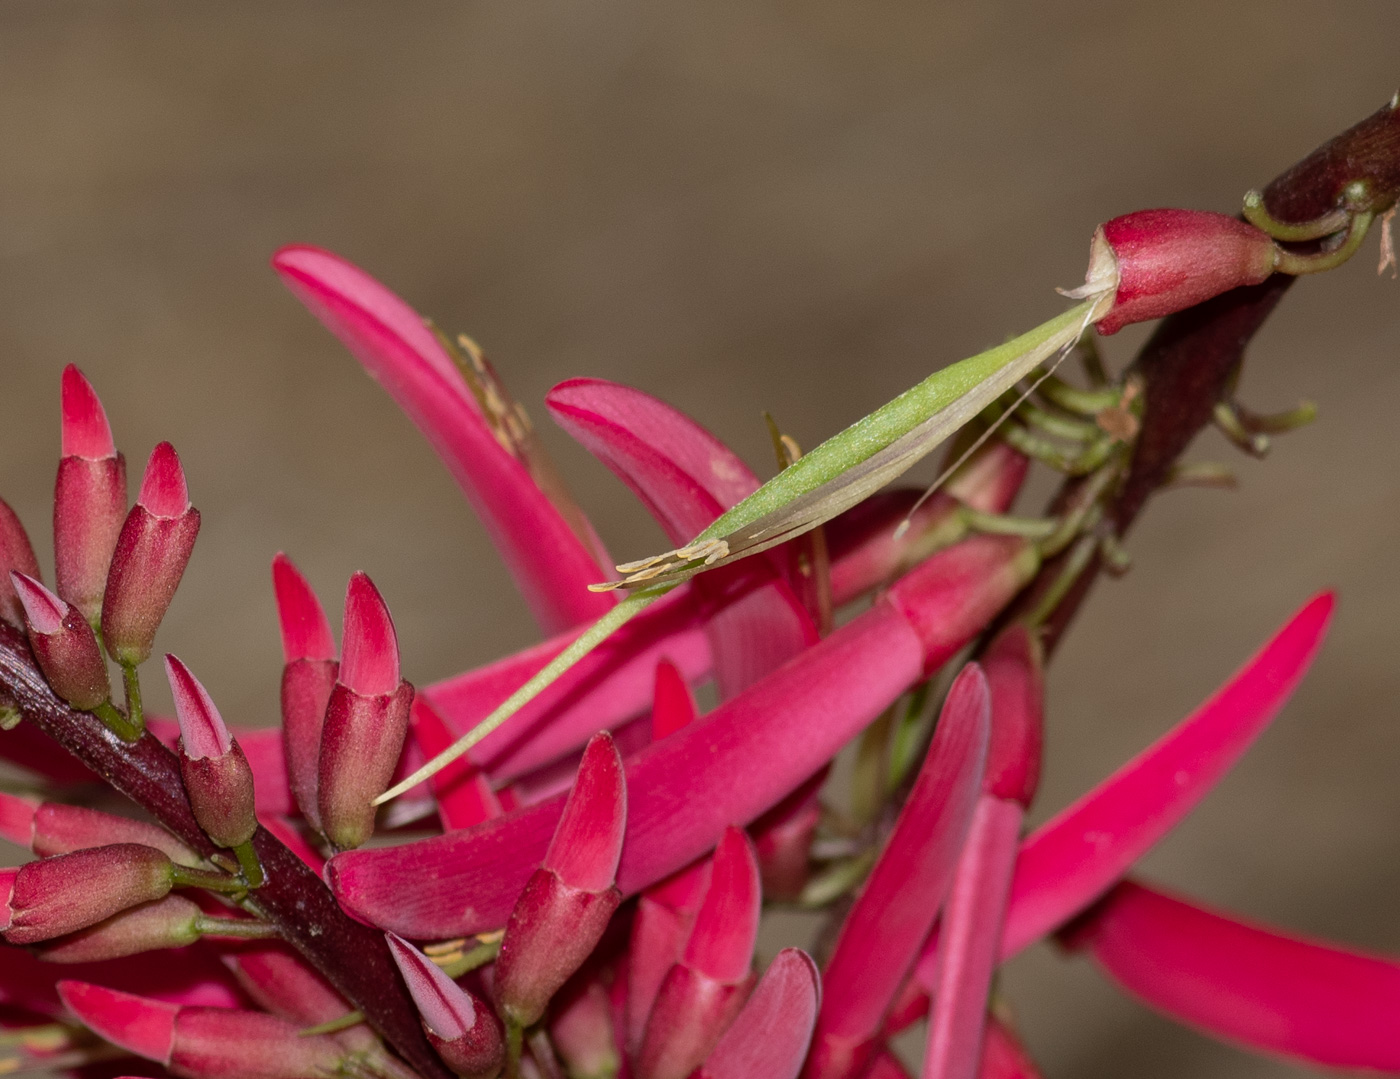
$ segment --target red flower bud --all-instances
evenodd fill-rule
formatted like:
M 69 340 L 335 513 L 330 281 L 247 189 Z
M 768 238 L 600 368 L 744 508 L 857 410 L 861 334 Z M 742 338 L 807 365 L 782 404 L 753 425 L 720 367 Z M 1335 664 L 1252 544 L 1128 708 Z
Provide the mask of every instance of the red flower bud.
M 426 956 L 394 934 L 385 933 L 391 953 L 419 1010 L 423 1027 L 430 1041 L 449 1068 L 464 1079 L 491 1079 L 498 1074 L 504 1061 L 505 1051 L 501 1024 L 487 1004 L 456 983 Z
M 283 741 L 289 782 L 298 807 L 313 826 L 320 826 L 317 788 L 321 738 L 326 709 L 338 672 L 334 642 L 325 612 L 307 581 L 287 557 L 279 552 L 273 560 L 273 575 L 285 661 L 281 686 L 281 702 Z
M 761 904 L 759 873 L 753 849 L 744 831 L 730 827 L 720 841 L 713 857 L 709 884 L 684 953 L 665 978 L 650 1013 L 637 1060 L 638 1079 L 684 1079 L 704 1060 L 744 1003 L 754 982 L 751 966 Z
M 1251 225 L 1224 214 L 1177 209 L 1154 209 L 1134 212 L 1108 221 L 1097 230 L 1091 245 L 1090 266 L 1085 285 L 1068 294 L 1082 297 L 1107 289 L 1111 291 L 1111 308 L 1097 323 L 1100 334 L 1112 334 L 1128 324 L 1162 317 L 1195 305 L 1231 289 L 1262 282 L 1274 272 L 1280 252 L 1270 236 Z
M 92 625 L 98 623 L 111 558 L 127 512 L 125 459 L 116 452 L 105 412 L 90 384 L 77 368 L 70 364 L 63 372 L 61 387 L 62 417 L 62 453 L 55 486 L 54 511 L 55 576 L 57 593 L 75 605 Z
M 10 572 L 17 571 L 37 580 L 39 576 L 39 568 L 26 532 L 18 517 L 8 504 L 0 499 L 0 618 L 21 629 L 25 628 L 24 611 L 20 600 L 15 592 L 10 576 Z
M 73 963 L 112 959 L 153 950 L 178 947 L 192 943 L 200 937 L 197 921 L 202 912 L 195 903 L 181 896 L 172 894 L 158 900 L 130 908 L 94 925 L 41 947 L 40 956 L 48 962 Z
M 575 978 L 557 998 L 551 1012 L 549 1027 L 550 1039 L 569 1076 L 578 1079 L 609 1079 L 618 1075 L 621 1062 L 614 1033 L 614 1018 L 608 989 L 598 977 Z
M 626 791 L 620 756 L 608 732 L 600 732 L 586 746 L 577 776 L 541 868 L 529 880 L 508 920 L 495 970 L 495 992 L 507 1017 L 524 1028 L 538 1021 L 551 997 L 582 964 L 599 941 L 622 897 L 614 884 L 626 821 Z
M 35 579 L 18 572 L 11 572 L 11 583 L 24 608 L 32 651 L 50 686 L 58 696 L 78 710 L 89 711 L 108 701 L 110 692 L 106 663 L 102 656 L 93 630 L 80 611 L 49 591 Z
M 821 994 L 821 980 L 814 961 L 799 949 L 788 948 L 778 953 L 737 1018 L 707 1057 L 696 1079 L 796 1079 L 808 1050 Z
M 179 1006 L 81 982 L 60 981 L 58 991 L 71 1012 L 101 1037 L 133 1053 L 164 1064 L 173 1074 L 190 1079 L 294 1079 L 343 1073 L 347 1064 L 345 1051 L 332 1037 L 302 1035 L 297 1025 L 263 1013 L 221 1008 Z
M 14 945 L 35 943 L 91 926 L 126 908 L 166 896 L 173 884 L 174 866 L 162 851 L 136 844 L 114 844 L 27 863 L 16 870 L 8 906 L 4 938 Z
M 346 596 L 342 663 L 327 706 L 318 762 L 317 795 L 322 831 L 332 844 L 344 850 L 362 845 L 373 833 L 375 809 L 370 802 L 390 785 L 405 740 L 413 691 L 411 684 L 399 680 L 398 644 L 392 621 L 380 594 L 367 576 L 360 572 L 351 577 Z
M 174 448 L 164 441 L 154 448 L 147 466 L 138 500 L 124 521 L 111 561 L 103 600 L 101 622 L 104 642 L 114 660 L 133 666 L 149 658 L 157 629 L 171 601 L 188 562 L 200 525 L 200 515 L 189 503 L 185 477 Z
M 1016 624 L 1003 631 L 988 648 L 981 661 L 991 695 L 992 723 L 984 785 L 987 792 L 1000 799 L 1017 802 L 1023 809 L 1029 806 L 1038 785 L 1042 755 L 1044 691 L 1041 648 L 1035 637 L 1024 625 Z
M 243 751 L 229 733 L 219 712 L 205 689 L 177 657 L 166 655 L 166 668 L 174 699 L 181 732 L 179 755 L 181 773 L 195 819 L 213 842 L 224 847 L 235 847 L 247 842 L 257 829 L 253 775 Z

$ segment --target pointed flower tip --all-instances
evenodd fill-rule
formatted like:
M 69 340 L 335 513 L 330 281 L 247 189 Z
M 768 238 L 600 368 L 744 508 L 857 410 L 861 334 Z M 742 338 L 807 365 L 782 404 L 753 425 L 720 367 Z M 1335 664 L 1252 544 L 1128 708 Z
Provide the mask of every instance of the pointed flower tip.
M 329 622 L 321 603 L 303 575 L 284 553 L 278 552 L 272 563 L 272 572 L 281 632 L 285 663 L 291 663 L 303 659 L 330 660 L 335 658 L 335 647 Z
M 753 846 L 746 832 L 731 825 L 725 832 L 716 848 L 712 861 L 710 881 L 685 952 L 686 964 L 720 982 L 733 985 L 747 975 L 752 959 L 761 908 L 761 888 L 759 870 Z
M 382 597 L 367 575 L 358 571 L 351 578 L 346 593 L 341 663 L 338 681 L 361 696 L 381 696 L 395 692 L 400 682 L 399 650 L 393 622 Z
M 706 1059 L 699 1075 L 711 1079 L 795 1079 L 805 1059 L 820 1002 L 820 975 L 814 962 L 804 951 L 787 947 L 775 957 L 740 1013 Z
M 994 797 L 1028 806 L 1038 786 L 1043 742 L 1043 676 L 1041 651 L 1037 639 L 1024 625 L 1019 623 L 1006 628 L 990 646 L 982 660 L 990 691 L 992 723 L 984 787 Z
M 625 776 L 620 755 L 610 733 L 603 731 L 593 736 L 584 751 L 576 780 L 544 860 L 544 867 L 555 872 L 565 884 L 593 893 L 603 892 L 614 884 L 626 826 L 627 804 Z
M 10 575 L 15 591 L 23 605 L 26 617 L 33 630 L 46 636 L 61 631 L 64 618 L 69 614 L 70 606 L 32 577 L 13 570 Z
M 167 676 L 173 693 L 184 754 L 191 759 L 218 758 L 228 753 L 231 747 L 231 738 L 219 711 L 203 686 L 177 657 L 167 654 L 165 658 Z
M 690 690 L 678 668 L 668 659 L 663 659 L 656 664 L 652 720 L 652 740 L 658 741 L 684 727 L 696 718 L 697 708 Z
M 440 1038 L 449 1041 L 464 1037 L 472 1031 L 476 1023 L 476 1009 L 470 996 L 462 989 L 439 967 L 420 951 L 393 933 L 385 933 L 390 951 L 428 1028 Z
M 64 369 L 61 380 L 61 452 L 63 457 L 75 456 L 95 460 L 114 457 L 116 450 L 105 410 L 88 380 L 75 365 L 70 364 Z
M 168 442 L 161 442 L 153 450 L 148 462 L 137 501 L 150 513 L 157 518 L 173 519 L 182 516 L 190 507 L 187 484 L 181 463 L 173 446 Z
M 177 1005 L 138 996 L 79 981 L 65 980 L 56 983 L 59 996 L 70 1011 L 87 1027 L 106 1040 L 137 1055 L 156 1061 L 168 1062 L 173 1049 L 176 1017 L 181 1008 Z

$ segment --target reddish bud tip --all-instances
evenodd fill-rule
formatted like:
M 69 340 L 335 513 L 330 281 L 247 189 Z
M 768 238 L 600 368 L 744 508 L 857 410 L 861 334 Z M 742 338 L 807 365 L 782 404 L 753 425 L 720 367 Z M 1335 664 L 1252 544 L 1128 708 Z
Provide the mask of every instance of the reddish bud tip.
M 77 981 L 59 981 L 57 987 L 60 997 L 71 1012 L 86 1026 L 105 1040 L 142 1057 L 164 1063 L 169 1061 L 173 1050 L 176 1019 L 180 1006 Z
M 75 365 L 70 364 L 64 369 L 61 380 L 61 452 L 63 457 L 82 457 L 93 461 L 114 457 L 116 453 L 114 442 L 107 417 L 100 401 L 88 380 Z
M 39 568 L 26 532 L 20 520 L 9 505 L 0 499 L 0 617 L 20 628 L 24 628 L 24 619 L 22 606 L 14 591 L 8 572 L 16 570 L 36 580 L 39 576 Z
M 730 826 L 721 839 L 713 857 L 709 886 L 696 917 L 696 922 L 684 954 L 684 963 L 718 982 L 734 985 L 748 975 L 756 939 L 761 908 L 761 889 L 758 865 L 751 842 L 743 830 Z
M 1033 634 L 1023 624 L 1015 624 L 999 635 L 982 658 L 981 663 L 990 689 L 992 721 L 984 788 L 996 798 L 1018 802 L 1024 809 L 1033 799 L 1039 780 L 1043 739 L 1043 709 L 1044 693 L 1041 650 Z
M 626 787 L 621 758 L 610 734 L 604 730 L 593 737 L 585 749 L 576 779 L 543 863 L 545 868 L 553 870 L 566 885 L 593 893 L 601 892 L 614 884 L 626 823 Z
M 696 718 L 697 708 L 690 690 L 678 668 L 668 659 L 663 659 L 656 665 L 654 699 L 652 715 L 652 740 L 657 741 L 687 725 Z
M 186 479 L 176 451 L 170 443 L 162 442 L 155 447 L 150 456 L 143 478 L 137 502 L 156 518 L 173 519 L 182 516 L 190 507 Z
M 364 573 L 355 573 L 350 580 L 346 593 L 343 635 L 343 652 L 338 681 L 361 696 L 380 696 L 393 693 L 397 689 L 400 679 L 399 654 L 395 630 L 388 610 L 378 590 Z
M 428 1028 L 440 1037 L 449 1040 L 466 1036 L 477 1023 L 477 1008 L 470 995 L 460 987 L 438 966 L 422 953 L 393 933 L 385 933 L 390 951 Z
M 290 663 L 303 659 L 332 660 L 336 654 L 329 622 L 322 606 L 306 579 L 284 553 L 280 552 L 273 559 L 272 570 L 285 662 Z
M 165 660 L 167 677 L 173 693 L 184 755 L 194 760 L 222 757 L 231 750 L 231 738 L 219 711 L 203 686 L 177 657 L 167 654 Z
M 23 606 L 30 629 L 40 634 L 51 635 L 60 631 L 70 609 L 69 605 L 51 592 L 35 579 L 19 571 L 12 571 L 10 576 L 13 587 Z

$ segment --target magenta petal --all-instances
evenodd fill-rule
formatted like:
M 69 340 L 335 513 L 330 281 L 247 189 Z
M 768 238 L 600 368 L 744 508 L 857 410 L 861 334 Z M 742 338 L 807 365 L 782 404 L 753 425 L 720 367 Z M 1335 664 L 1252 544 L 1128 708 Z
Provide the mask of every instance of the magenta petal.
M 1118 983 L 1150 1005 L 1194 1027 L 1231 1042 L 1334 1068 L 1400 1073 L 1400 962 L 1290 935 L 1242 921 L 1129 880 L 1118 885 L 1073 933 L 1072 945 L 1084 948 Z
M 57 990 L 67 1008 L 85 1025 L 106 1040 L 144 1058 L 165 1063 L 169 1061 L 173 1049 L 176 1017 L 181 1010 L 179 1006 L 79 981 L 60 981 Z
M 182 516 L 190 507 L 187 484 L 181 463 L 173 446 L 167 442 L 161 442 L 153 450 L 148 461 L 137 500 L 154 518 L 173 519 Z
M 1332 593 L 1323 593 L 1309 602 L 1228 682 L 1188 718 L 1104 782 L 1034 832 L 1024 843 L 1017 864 L 1002 947 L 1004 959 L 1055 928 L 1100 895 L 1179 821 L 1215 786 L 1273 719 L 1307 671 L 1320 646 L 1336 603 Z
M 69 364 L 63 371 L 61 379 L 61 453 L 63 457 L 75 456 L 94 461 L 115 456 L 116 450 L 105 410 L 88 380 L 75 365 Z
M 382 597 L 367 575 L 357 572 L 350 579 L 346 593 L 342 647 L 343 652 L 338 678 L 341 683 L 359 695 L 369 697 L 391 694 L 397 689 L 400 679 L 398 642 L 392 620 Z
M 876 864 L 844 922 L 823 976 L 824 998 L 807 1075 L 813 1078 L 857 1074 L 866 1049 L 876 1035 L 944 901 L 980 790 L 989 735 L 990 707 L 987 683 L 979 667 L 969 663 L 954 682 L 938 722 L 935 736 L 913 789 Z
M 481 771 L 468 756 L 463 756 L 433 776 L 430 782 L 443 826 L 449 830 L 467 828 L 501 815 L 502 809 L 499 800 Z M 426 760 L 447 749 L 455 740 L 455 734 L 449 730 L 439 715 L 421 695 L 415 698 L 410 710 L 411 734 Z
M 271 565 L 284 653 L 284 662 L 289 663 L 302 659 L 333 660 L 336 654 L 331 628 L 323 607 L 303 575 L 284 553 L 278 552 Z
M 795 788 L 923 673 L 924 644 L 905 617 L 884 601 L 736 698 L 628 760 L 628 830 L 617 881 L 626 896 L 675 872 L 714 845 L 728 824 L 750 822 Z M 450 936 L 500 927 L 545 851 L 563 806 L 560 797 L 465 831 L 392 848 L 343 853 L 327 867 L 342 903 L 362 919 L 411 937 Z M 422 885 L 405 892 L 402 880 L 419 880 Z
M 547 631 L 554 632 L 595 619 L 613 606 L 613 598 L 587 591 L 586 585 L 604 579 L 604 570 L 533 481 L 524 465 L 500 444 L 486 424 L 462 376 L 421 318 L 398 297 L 358 268 L 325 250 L 293 245 L 277 252 L 272 264 L 295 295 L 338 336 L 415 422 L 447 465 L 489 531 L 532 611 Z
M 385 933 L 391 953 L 427 1026 L 441 1038 L 452 1039 L 466 1036 L 476 1024 L 476 1009 L 471 997 L 439 967 L 415 948 L 392 933 Z
M 167 654 L 165 658 L 167 675 L 174 698 L 184 754 L 194 760 L 223 756 L 229 752 L 232 744 L 228 730 L 216 706 L 203 686 L 177 657 Z
M 707 1057 L 701 1070 L 702 1079 L 795 1079 L 806 1055 L 820 998 L 820 980 L 815 964 L 802 950 L 788 947 L 777 954 L 738 1016 Z
M 761 910 L 761 891 L 756 857 L 747 833 L 732 827 L 726 830 L 717 847 L 711 863 L 709 883 L 683 956 L 684 963 L 717 982 L 735 985 L 749 973 Z
M 656 665 L 654 696 L 651 723 L 652 741 L 658 741 L 692 722 L 698 714 L 694 698 L 682 674 L 670 660 L 664 659 Z
M 613 729 L 652 706 L 655 664 L 664 657 L 674 662 L 688 681 L 697 681 L 709 673 L 712 658 L 692 589 L 684 586 L 650 607 L 597 647 L 553 685 L 470 751 L 469 758 L 484 768 L 498 786 L 576 751 L 600 728 Z M 569 631 L 507 658 L 428 687 L 423 692 L 457 737 L 467 732 L 578 636 Z
M 627 815 L 626 783 L 620 756 L 609 733 L 601 732 L 591 739 L 584 752 L 576 780 L 566 800 L 560 820 L 543 862 L 544 867 L 554 871 L 566 885 L 589 892 L 600 892 L 614 884 L 622 847 Z
M 555 421 L 625 482 L 664 528 L 673 544 L 686 544 L 723 512 L 759 488 L 760 483 L 746 465 L 724 444 L 684 414 L 638 389 L 600 379 L 574 378 L 554 386 L 545 399 Z
M 35 816 L 40 804 L 37 800 L 0 792 L 0 836 L 12 843 L 26 848 L 30 847 L 33 836 Z
M 993 1016 L 988 1015 L 979 1075 L 980 1079 L 1041 1079 L 1040 1072 L 1025 1050 L 1005 1026 Z

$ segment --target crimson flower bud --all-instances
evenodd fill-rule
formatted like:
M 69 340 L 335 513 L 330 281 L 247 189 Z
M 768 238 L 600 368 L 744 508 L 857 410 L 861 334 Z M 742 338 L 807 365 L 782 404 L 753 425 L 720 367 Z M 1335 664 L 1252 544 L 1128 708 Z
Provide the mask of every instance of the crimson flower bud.
M 61 385 L 62 453 L 56 481 L 53 513 L 56 592 L 77 607 L 91 624 L 98 624 L 110 561 L 127 511 L 125 459 L 115 448 L 106 414 L 92 387 L 76 366 L 70 364 L 63 372 Z
M 58 993 L 69 1010 L 100 1037 L 130 1052 L 165 1065 L 171 1073 L 189 1079 L 289 1079 L 340 1074 L 348 1071 L 345 1051 L 334 1039 L 324 1036 L 303 1036 L 296 1024 L 263 1013 L 223 1008 L 182 1006 L 75 981 L 58 982 Z
M 1110 288 L 1113 295 L 1108 313 L 1097 322 L 1099 333 L 1109 336 L 1128 324 L 1154 319 L 1186 309 L 1233 288 L 1260 283 L 1274 272 L 1280 252 L 1271 237 L 1253 226 L 1225 214 L 1177 209 L 1153 209 L 1126 214 L 1101 225 L 1094 235 L 1086 284 L 1067 295 L 1087 296 Z
M 1020 623 L 1009 627 L 994 640 L 980 661 L 987 679 L 992 702 L 992 722 L 984 784 L 986 791 L 997 798 L 1018 803 L 1023 809 L 1029 806 L 1038 785 L 1042 755 L 1044 690 L 1041 649 L 1033 633 Z
M 37 580 L 39 576 L 39 568 L 26 532 L 18 517 L 8 504 L 0 499 L 0 618 L 21 629 L 25 629 L 25 618 L 22 604 L 14 589 L 10 574 L 15 571 Z
M 112 844 L 137 844 L 162 850 L 175 864 L 193 867 L 202 862 L 198 855 L 158 825 L 82 807 L 50 802 L 39 804 L 33 813 L 30 837 L 23 841 L 41 858 Z
M 163 441 L 151 453 L 136 504 L 125 518 L 111 561 L 101 611 L 102 636 L 110 655 L 119 662 L 128 666 L 142 663 L 150 656 L 156 631 L 172 599 L 187 564 L 200 526 L 200 515 L 190 504 L 185 476 L 173 446 Z
M 78 963 L 118 958 L 152 950 L 179 947 L 193 943 L 201 936 L 197 923 L 202 913 L 198 905 L 182 896 L 171 894 L 161 899 L 130 908 L 90 927 L 68 935 L 41 947 L 40 954 L 45 961 L 60 963 Z
M 531 877 L 509 917 L 495 969 L 495 994 L 506 1016 L 519 1027 L 529 1027 L 541 1018 L 549 1001 L 594 949 L 622 898 L 614 883 L 626 824 L 626 785 L 620 755 L 607 731 L 595 735 L 585 748 L 579 770 L 541 868 Z
M 702 1063 L 744 1003 L 755 981 L 751 965 L 761 906 L 759 871 L 752 846 L 743 830 L 730 827 L 721 839 L 713 856 L 709 885 L 684 953 L 665 978 L 649 1016 L 637 1060 L 637 1079 L 685 1079 Z
M 11 572 L 11 583 L 24 608 L 32 651 L 50 686 L 58 696 L 76 709 L 89 711 L 110 700 L 110 689 L 106 665 L 92 628 L 78 608 L 65 602 L 33 578 L 18 572 Z
M 491 1079 L 498 1074 L 504 1062 L 505 1048 L 501 1024 L 487 1004 L 459 985 L 425 955 L 392 933 L 385 933 L 390 951 L 420 1012 L 421 1021 L 428 1039 L 451 1070 L 465 1079 Z
M 317 779 L 317 797 L 323 835 L 340 850 L 362 845 L 373 834 L 375 810 L 370 802 L 390 786 L 406 735 L 414 688 L 400 678 L 398 645 L 392 620 L 380 594 L 365 574 L 354 573 L 347 589 L 343 635 L 343 657 L 329 701 L 322 730 Z
M 25 864 L 14 871 L 8 903 L 0 909 L 5 939 L 11 944 L 31 944 L 88 927 L 129 907 L 166 896 L 174 881 L 174 865 L 165 853 L 154 848 L 126 843 L 78 851 Z
M 274 557 L 272 569 L 285 662 L 281 685 L 281 703 L 283 742 L 289 783 L 297 805 L 313 826 L 320 827 L 317 789 L 321 738 L 326 709 L 338 672 L 335 647 L 326 614 L 307 581 L 288 558 L 280 552 Z
M 181 773 L 195 819 L 213 842 L 224 847 L 236 847 L 250 840 L 258 826 L 254 804 L 254 782 L 251 769 L 241 748 L 232 737 L 208 693 L 180 660 L 172 655 L 166 655 L 167 676 L 172 689 L 181 735 L 178 749 Z

